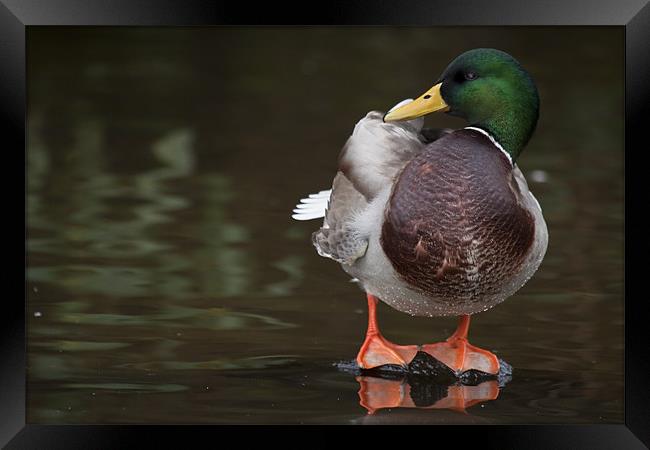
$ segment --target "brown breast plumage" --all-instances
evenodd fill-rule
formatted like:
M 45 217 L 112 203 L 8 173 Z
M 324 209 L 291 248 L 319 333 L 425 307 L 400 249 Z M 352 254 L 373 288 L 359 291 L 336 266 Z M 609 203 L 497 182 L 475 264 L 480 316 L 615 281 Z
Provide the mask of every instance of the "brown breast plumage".
M 480 301 L 482 296 L 496 294 L 520 269 L 526 255 L 532 246 L 535 233 L 534 218 L 519 202 L 519 190 L 513 176 L 510 162 L 489 139 L 478 131 L 463 129 L 448 135 L 432 143 L 405 167 L 394 187 L 387 206 L 381 237 L 382 247 L 397 273 L 412 286 L 431 297 L 453 301 Z

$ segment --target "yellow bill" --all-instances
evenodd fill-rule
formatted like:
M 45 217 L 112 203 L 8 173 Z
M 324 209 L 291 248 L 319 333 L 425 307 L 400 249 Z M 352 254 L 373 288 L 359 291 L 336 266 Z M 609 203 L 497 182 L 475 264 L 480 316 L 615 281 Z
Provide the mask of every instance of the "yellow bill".
M 443 99 L 440 93 L 441 83 L 435 85 L 421 96 L 413 101 L 388 113 L 384 117 L 384 122 L 393 121 L 408 120 L 422 116 L 437 111 L 446 111 L 450 108 Z

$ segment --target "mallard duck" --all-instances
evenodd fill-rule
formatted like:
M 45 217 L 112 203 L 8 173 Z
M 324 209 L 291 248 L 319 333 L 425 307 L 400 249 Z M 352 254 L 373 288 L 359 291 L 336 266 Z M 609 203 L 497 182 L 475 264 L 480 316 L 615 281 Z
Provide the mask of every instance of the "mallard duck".
M 511 55 L 495 49 L 473 49 L 462 54 L 452 61 L 432 87 L 417 99 L 402 101 L 385 114 L 373 110 L 358 122 L 339 156 L 338 171 L 330 188 L 301 200 L 292 217 L 300 221 L 324 217 L 323 226 L 312 235 L 313 244 L 320 255 L 337 261 L 348 274 L 356 279 L 367 295 L 369 317 L 366 338 L 356 358 L 359 368 L 368 369 L 388 364 L 408 366 L 419 350 L 428 353 L 458 374 L 471 369 L 490 374 L 499 373 L 499 360 L 493 353 L 470 344 L 467 339 L 471 315 L 486 311 L 507 299 L 523 286 L 537 270 L 546 252 L 548 235 L 541 209 L 516 162 L 535 129 L 538 118 L 539 100 L 537 89 L 531 77 Z M 378 298 L 399 311 L 416 316 L 460 316 L 458 328 L 446 341 L 424 345 L 396 345 L 382 336 L 375 316 Z M 455 130 L 431 130 L 423 128 L 423 115 L 441 111 L 467 120 L 469 126 Z

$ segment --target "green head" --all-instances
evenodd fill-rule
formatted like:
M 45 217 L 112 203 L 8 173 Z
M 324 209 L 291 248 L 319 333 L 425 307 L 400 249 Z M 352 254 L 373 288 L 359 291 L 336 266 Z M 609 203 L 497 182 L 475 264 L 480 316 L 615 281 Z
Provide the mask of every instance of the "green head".
M 434 87 L 413 102 L 393 111 L 386 116 L 385 120 L 402 120 L 441 110 L 466 119 L 470 125 L 484 129 L 493 136 L 515 161 L 533 133 L 537 122 L 539 111 L 539 96 L 535 85 L 531 77 L 512 56 L 499 50 L 482 48 L 468 51 L 460 55 L 446 68 Z

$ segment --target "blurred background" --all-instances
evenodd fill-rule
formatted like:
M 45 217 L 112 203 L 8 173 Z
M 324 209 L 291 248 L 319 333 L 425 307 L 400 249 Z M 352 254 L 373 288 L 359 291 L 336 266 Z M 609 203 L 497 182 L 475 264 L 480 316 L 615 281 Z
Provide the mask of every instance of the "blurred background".
M 28 377 L 27 420 L 31 423 L 364 423 L 371 420 L 388 423 L 623 423 L 623 27 L 331 28 L 196 28 L 28 27 L 27 276 Z M 511 299 L 472 320 L 472 343 L 494 351 L 514 367 L 513 378 L 496 399 L 468 409 L 468 415 L 439 410 L 387 409 L 367 418 L 358 398 L 359 381 L 332 365 L 355 357 L 366 330 L 366 298 L 334 262 L 318 257 L 309 240 L 320 221 L 298 223 L 289 218 L 294 204 L 304 195 L 330 187 L 339 151 L 358 120 L 369 110 L 384 110 L 429 88 L 453 57 L 474 47 L 494 47 L 511 53 L 534 77 L 542 99 L 538 129 L 518 162 L 543 209 L 550 235 L 547 256 L 536 276 Z M 457 325 L 454 318 L 413 318 L 380 304 L 379 317 L 385 336 L 398 343 L 425 343 L 445 339 Z M 437 114 L 426 118 L 429 126 L 463 127 L 462 120 Z

